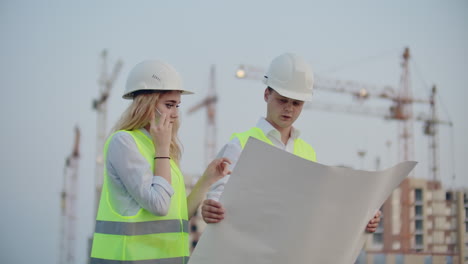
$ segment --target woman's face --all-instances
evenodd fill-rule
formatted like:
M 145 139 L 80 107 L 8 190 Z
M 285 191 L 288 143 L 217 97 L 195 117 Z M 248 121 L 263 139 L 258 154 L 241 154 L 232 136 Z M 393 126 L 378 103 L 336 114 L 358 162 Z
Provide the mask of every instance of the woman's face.
M 179 91 L 172 91 L 165 93 L 161 94 L 158 101 L 156 105 L 156 111 L 160 113 L 155 114 L 159 118 L 160 114 L 166 113 L 169 118 L 170 118 L 170 122 L 173 123 L 177 120 L 178 116 L 178 109 L 179 105 L 181 102 L 180 97 L 181 99 L 181 92 Z

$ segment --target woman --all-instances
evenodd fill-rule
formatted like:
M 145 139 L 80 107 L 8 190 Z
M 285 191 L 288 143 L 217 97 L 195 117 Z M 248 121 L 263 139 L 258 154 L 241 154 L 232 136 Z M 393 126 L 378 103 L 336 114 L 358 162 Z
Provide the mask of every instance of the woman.
M 180 103 L 181 94 L 192 94 L 189 91 L 182 89 L 181 78 L 172 66 L 160 61 L 144 61 L 133 68 L 128 77 L 123 99 L 134 99 L 115 127 L 115 131 L 109 138 L 104 147 L 105 166 L 103 187 L 98 211 L 91 256 L 91 263 L 146 263 L 187 263 L 189 254 L 188 220 L 196 211 L 210 185 L 230 173 L 228 169 L 229 160 L 224 158 L 215 160 L 210 164 L 188 197 L 186 197 L 184 181 L 179 165 L 181 150 L 177 136 L 178 126 L 178 107 Z

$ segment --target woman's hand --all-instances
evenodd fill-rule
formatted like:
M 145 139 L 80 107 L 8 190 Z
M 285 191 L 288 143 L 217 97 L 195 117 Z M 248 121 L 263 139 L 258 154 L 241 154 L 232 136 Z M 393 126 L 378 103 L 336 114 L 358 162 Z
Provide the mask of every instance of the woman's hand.
M 170 119 L 166 113 L 162 113 L 160 117 L 158 122 L 156 122 L 156 117 L 154 111 L 151 116 L 150 123 L 150 133 L 152 137 L 153 142 L 157 151 L 157 156 L 169 156 L 169 149 L 171 141 L 172 133 L 172 124 L 170 121 Z
M 208 166 L 202 176 L 195 185 L 191 192 L 187 198 L 187 205 L 188 213 L 189 217 L 193 216 L 199 207 L 200 204 L 203 200 L 210 186 L 218 180 L 231 173 L 229 169 L 230 160 L 226 158 L 220 158 L 212 161 Z
M 229 174 L 231 174 L 231 171 L 229 170 L 229 166 L 231 163 L 230 159 L 224 158 L 220 158 L 212 161 L 208 166 L 203 175 L 211 185 L 220 179 Z

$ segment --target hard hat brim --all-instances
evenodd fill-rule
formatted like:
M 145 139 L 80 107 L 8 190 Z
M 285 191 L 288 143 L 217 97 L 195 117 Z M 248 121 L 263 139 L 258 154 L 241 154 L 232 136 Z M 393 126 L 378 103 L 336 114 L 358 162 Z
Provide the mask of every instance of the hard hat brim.
M 268 83 L 267 78 L 264 78 L 263 81 L 264 84 L 273 89 L 277 92 L 282 96 L 292 99 L 302 101 L 311 101 L 312 99 L 312 93 L 308 94 L 300 93 L 298 93 L 275 86 Z
M 144 90 L 138 89 L 134 91 L 132 91 L 127 93 L 122 96 L 123 99 L 128 99 L 132 100 L 134 97 L 134 93 L 138 91 L 138 92 L 143 91 L 153 92 L 160 91 L 181 91 L 181 95 L 189 95 L 194 94 L 194 92 L 187 90 L 169 90 L 163 89 L 165 90 L 158 90 L 150 89 Z
M 157 60 L 147 60 L 140 63 L 133 67 L 128 76 L 124 93 L 122 97 L 125 99 L 133 99 L 140 91 L 144 92 L 159 91 L 180 91 L 184 94 L 193 94 L 193 92 L 185 89 L 183 89 L 181 76 L 170 64 Z

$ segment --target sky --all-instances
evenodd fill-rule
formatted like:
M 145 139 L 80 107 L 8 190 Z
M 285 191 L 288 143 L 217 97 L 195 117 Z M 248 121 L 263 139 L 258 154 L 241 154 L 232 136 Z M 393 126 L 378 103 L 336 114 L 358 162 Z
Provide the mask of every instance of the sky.
M 78 125 L 82 132 L 78 186 L 76 263 L 87 263 L 87 238 L 91 236 L 94 223 L 94 175 L 96 151 L 96 113 L 92 108 L 92 101 L 99 96 L 100 52 L 107 48 L 110 68 L 119 59 L 123 61 L 123 67 L 111 91 L 108 104 L 108 130 L 112 127 L 130 102 L 121 99 L 127 74 L 134 65 L 143 60 L 160 59 L 173 65 L 181 73 L 185 88 L 194 90 L 197 94 L 182 96 L 180 138 L 185 149 L 180 169 L 187 174 L 201 174 L 204 169 L 204 142 L 206 113 L 204 109 L 189 115 L 187 109 L 204 99 L 207 93 L 210 65 L 216 66 L 216 88 L 219 100 L 216 107 L 217 151 L 227 141 L 232 133 L 247 130 L 266 114 L 261 81 L 236 79 L 233 74 L 241 63 L 265 69 L 273 58 L 285 52 L 294 52 L 304 57 L 311 65 L 316 75 L 337 80 L 351 80 L 364 84 L 399 87 L 402 72 L 401 56 L 405 47 L 410 49 L 410 85 L 415 98 L 428 98 L 433 84 L 438 88 L 437 105 L 440 119 L 453 122 L 453 126 L 439 126 L 440 181 L 448 188 L 467 188 L 468 126 L 466 121 L 468 90 L 468 2 L 464 0 L 442 1 L 435 0 L 353 1 L 248 1 L 200 1 L 192 2 L 170 1 L 25 1 L 1 0 L 0 5 L 0 87 L 3 95 L 0 103 L 2 127 L 0 157 L 2 182 L 0 189 L 2 219 L 0 245 L 1 263 L 57 263 L 59 247 L 60 200 L 65 159 L 72 151 L 74 126 Z M 301 136 L 315 148 L 319 162 L 328 165 L 342 165 L 365 170 L 385 169 L 398 163 L 398 126 L 396 121 L 364 115 L 306 109 L 294 125 L 301 130 Z M 347 105 L 368 107 L 369 112 L 391 106 L 389 101 L 374 99 L 363 102 L 357 101 L 344 94 L 315 91 L 313 101 L 334 105 L 333 109 Z M 414 122 L 415 159 L 419 163 L 412 177 L 429 178 L 428 138 L 422 134 L 422 122 Z M 428 105 L 414 105 L 414 113 L 429 113 Z M 359 151 L 367 153 L 360 158 Z

